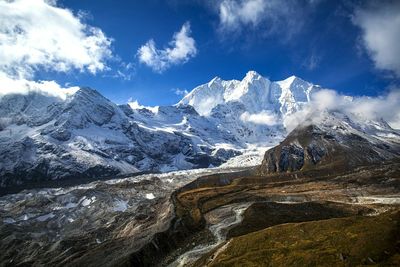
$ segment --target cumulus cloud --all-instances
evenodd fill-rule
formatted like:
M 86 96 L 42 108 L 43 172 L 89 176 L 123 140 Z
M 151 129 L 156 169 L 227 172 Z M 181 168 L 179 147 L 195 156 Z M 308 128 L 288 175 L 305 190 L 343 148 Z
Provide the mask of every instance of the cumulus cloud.
M 195 40 L 190 36 L 191 32 L 190 27 L 190 23 L 186 22 L 182 27 L 179 32 L 174 33 L 172 40 L 169 42 L 169 46 L 163 49 L 158 49 L 155 43 L 152 39 L 138 49 L 137 54 L 140 62 L 148 66 L 157 72 L 162 72 L 167 69 L 173 65 L 181 64 L 186 63 L 189 59 L 193 57 L 197 54 L 197 50 Z
M 26 94 L 30 92 L 41 92 L 62 98 L 76 91 L 77 87 L 64 88 L 54 81 L 33 81 L 36 72 L 40 70 L 48 71 L 65 72 L 72 70 L 86 71 L 94 74 L 99 71 L 107 70 L 106 60 L 111 57 L 111 40 L 98 28 L 87 25 L 83 22 L 82 13 L 75 15 L 69 9 L 58 7 L 56 1 L 36 0 L 0 0 L 0 97 L 10 93 Z
M 32 76 L 35 71 L 40 68 L 53 71 L 64 72 L 74 69 L 95 73 L 106 68 L 105 60 L 111 56 L 110 46 L 111 42 L 100 29 L 85 24 L 79 16 L 75 16 L 70 10 L 56 6 L 56 1 L 34 0 L 0 0 L 0 70 L 10 76 L 27 78 Z
M 362 40 L 364 45 L 378 69 L 393 71 L 400 78 L 400 1 L 376 1 L 362 7 L 357 8 L 354 13 L 353 19 L 353 23 L 361 28 L 362 32 Z
M 302 109 L 284 118 L 284 125 L 289 132 L 307 120 L 316 123 L 322 118 L 319 115 L 324 111 L 339 111 L 349 116 L 355 116 L 360 119 L 369 120 L 377 120 L 382 119 L 389 123 L 390 126 L 397 129 L 400 129 L 400 89 L 394 89 L 385 95 L 376 97 L 351 97 L 338 94 L 336 91 L 325 89 L 323 89 L 312 95 L 311 102 Z
M 261 125 L 265 125 L 272 126 L 278 124 L 279 120 L 277 116 L 274 114 L 268 111 L 264 110 L 259 113 L 254 113 L 252 114 L 246 111 L 240 117 L 240 119 L 244 122 L 248 122 Z

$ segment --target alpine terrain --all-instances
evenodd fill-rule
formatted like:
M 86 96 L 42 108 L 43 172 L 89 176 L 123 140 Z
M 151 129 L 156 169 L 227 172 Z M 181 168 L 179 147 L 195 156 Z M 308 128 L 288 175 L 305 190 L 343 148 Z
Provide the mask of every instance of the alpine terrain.
M 254 155 L 259 159 L 260 152 L 282 140 L 286 133 L 283 121 L 285 117 L 297 111 L 310 101 L 313 92 L 318 91 L 319 87 L 293 76 L 283 81 L 272 82 L 252 70 L 240 81 L 234 80 L 226 81 L 216 78 L 207 83 L 197 87 L 174 106 L 144 107 L 137 105 L 116 105 L 91 88 L 81 88 L 74 92 L 66 92 L 64 96 L 53 96 L 40 91 L 31 91 L 27 94 L 10 94 L 0 97 L 0 184 L 3 188 L 18 185 L 38 184 L 48 180 L 67 180 L 87 178 L 100 178 L 139 172 L 152 172 L 199 168 L 218 166 L 239 154 Z M 251 157 L 243 156 L 240 165 L 248 160 L 250 164 L 255 164 Z
M 92 89 L 82 88 L 61 97 L 34 91 L 24 95 L 8 94 L 0 98 L 1 129 L 0 134 L 0 175 L 3 189 L 36 187 L 5 194 L 0 199 L 0 265 L 71 266 L 358 266 L 373 264 L 380 266 L 399 266 L 400 260 L 400 133 L 381 118 L 374 119 L 341 107 L 325 108 L 317 96 L 325 89 L 293 76 L 283 81 L 272 82 L 251 70 L 241 81 L 216 78 L 194 89 L 174 106 L 142 107 L 136 103 L 116 105 Z M 354 103 L 351 97 L 343 97 L 345 103 Z M 68 186 L 60 181 L 73 181 Z

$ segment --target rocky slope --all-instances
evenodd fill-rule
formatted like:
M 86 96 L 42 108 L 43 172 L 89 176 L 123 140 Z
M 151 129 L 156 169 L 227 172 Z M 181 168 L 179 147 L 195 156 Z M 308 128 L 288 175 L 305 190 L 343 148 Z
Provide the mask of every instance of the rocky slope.
M 247 246 L 242 240 L 252 240 L 250 235 L 261 229 L 282 224 L 352 216 L 373 215 L 400 208 L 400 183 L 399 162 L 367 166 L 348 173 L 315 174 L 311 171 L 303 171 L 303 176 L 296 177 L 291 173 L 277 173 L 267 176 L 259 176 L 249 171 L 229 172 L 218 169 L 193 170 L 153 175 L 145 175 L 115 180 L 99 181 L 74 187 L 26 190 L 19 193 L 0 197 L 0 247 L 2 251 L 0 258 L 0 265 L 105 266 L 165 266 L 176 263 L 171 266 L 188 266 L 195 263 L 201 267 L 212 258 L 217 263 L 221 260 L 220 256 L 232 257 L 232 249 L 226 245 L 232 242 L 241 249 Z M 389 258 L 397 251 L 385 248 L 389 253 L 383 259 L 361 251 L 361 258 L 370 257 L 375 261 Z M 366 238 L 378 248 L 381 243 L 380 234 L 374 231 Z M 358 249 L 353 252 L 339 251 L 332 254 L 341 253 L 346 257 L 355 257 L 360 260 Z M 322 224 L 318 222 L 319 232 L 309 236 L 329 236 Z M 385 224 L 379 230 L 389 235 L 392 230 Z M 309 244 L 318 249 L 320 242 L 311 238 Z M 359 225 L 350 233 L 362 233 L 363 226 Z M 242 257 L 250 262 L 253 258 L 239 250 Z M 267 242 L 280 242 L 279 234 Z M 314 253 L 305 249 L 303 253 L 308 257 Z M 301 241 L 301 235 L 295 235 L 293 240 Z M 259 253 L 256 260 L 267 260 Z M 277 265 L 286 265 L 283 258 Z M 341 246 L 348 248 L 345 242 L 341 242 Z M 299 231 L 296 225 L 292 233 Z M 354 244 L 359 236 L 353 236 Z M 269 251 L 267 255 L 274 255 L 274 251 Z M 242 236 L 246 239 L 236 239 Z
M 370 121 L 366 122 L 359 118 L 349 116 L 338 111 L 329 112 L 325 111 L 318 114 L 313 114 L 294 130 L 277 146 L 266 152 L 262 163 L 259 169 L 260 174 L 268 174 L 278 172 L 290 172 L 313 169 L 324 168 L 329 168 L 333 171 L 346 170 L 352 170 L 357 167 L 369 164 L 376 164 L 400 157 L 400 135 L 399 131 L 392 129 L 385 121 Z

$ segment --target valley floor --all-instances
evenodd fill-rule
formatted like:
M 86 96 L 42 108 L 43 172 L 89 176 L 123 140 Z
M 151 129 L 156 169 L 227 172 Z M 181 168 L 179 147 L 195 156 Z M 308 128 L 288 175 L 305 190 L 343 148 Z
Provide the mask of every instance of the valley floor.
M 101 260 L 109 265 L 118 264 L 113 261 L 122 258 L 139 249 L 150 241 L 154 234 L 168 229 L 170 222 L 174 217 L 174 210 L 170 195 L 177 189 L 201 176 L 222 172 L 236 172 L 241 168 L 210 168 L 155 174 L 145 174 L 132 177 L 93 182 L 81 185 L 52 188 L 45 188 L 24 190 L 18 193 L 5 195 L 0 198 L 0 256 L 0 266 L 24 264 L 35 265 L 64 265 L 70 263 L 84 261 L 91 253 L 102 252 L 105 247 L 111 250 L 109 257 L 101 255 Z M 120 257 L 114 256 L 117 251 Z
M 0 198 L 0 266 L 22 265 L 81 266 L 294 266 L 348 266 L 374 264 L 385 266 L 397 266 L 400 262 L 400 217 L 400 165 L 397 161 L 383 164 L 361 167 L 351 171 L 336 173 L 326 169 L 258 176 L 254 168 L 241 169 L 207 169 L 175 172 L 96 182 L 80 186 L 64 188 L 27 190 Z

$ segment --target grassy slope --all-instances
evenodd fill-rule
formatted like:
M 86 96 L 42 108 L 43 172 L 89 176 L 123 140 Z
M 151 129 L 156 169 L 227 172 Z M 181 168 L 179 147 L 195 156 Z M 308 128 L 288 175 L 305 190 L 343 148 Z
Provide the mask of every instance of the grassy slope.
M 203 267 L 207 261 L 209 266 L 360 266 L 364 265 L 393 266 L 400 266 L 400 230 L 399 226 L 400 218 L 400 212 L 383 214 L 375 217 L 364 217 L 358 216 L 301 223 L 292 223 L 275 226 L 232 239 L 224 250 L 213 256 L 213 260 L 202 258 L 195 264 Z
M 244 212 L 242 222 L 228 231 L 228 238 L 233 237 L 240 236 L 264 229 L 269 227 L 286 223 L 296 223 L 321 220 L 333 218 L 340 218 L 367 214 L 373 212 L 373 210 L 359 205 L 351 205 L 332 202 L 323 201 L 319 202 L 311 202 L 287 204 L 271 202 L 262 202 L 253 204 Z

